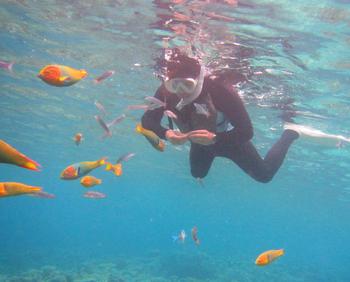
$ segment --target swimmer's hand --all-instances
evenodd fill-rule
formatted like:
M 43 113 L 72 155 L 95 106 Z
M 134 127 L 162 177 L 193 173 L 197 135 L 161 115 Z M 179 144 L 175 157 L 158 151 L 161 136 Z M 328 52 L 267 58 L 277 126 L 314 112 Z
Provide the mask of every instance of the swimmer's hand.
M 181 145 L 188 141 L 188 134 L 181 133 L 180 131 L 168 130 L 167 130 L 165 134 L 166 139 L 170 141 L 173 145 Z
M 215 143 L 216 141 L 216 134 L 213 133 L 206 130 L 196 130 L 188 133 L 187 132 L 188 139 L 195 143 L 203 145 L 210 145 Z

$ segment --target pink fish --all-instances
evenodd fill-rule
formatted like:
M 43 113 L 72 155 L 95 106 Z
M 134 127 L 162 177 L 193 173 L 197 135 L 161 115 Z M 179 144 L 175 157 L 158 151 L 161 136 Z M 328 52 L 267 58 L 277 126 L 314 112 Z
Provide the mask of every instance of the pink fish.
M 162 101 L 152 96 L 149 96 L 145 97 L 145 99 L 148 103 L 148 108 L 149 110 L 153 110 L 161 107 L 165 107 L 165 103 Z
M 111 137 L 112 135 L 112 133 L 107 125 L 104 121 L 100 116 L 96 115 L 95 118 L 96 120 L 100 125 L 103 129 L 105 133 L 103 136 L 103 138 L 107 137 Z
M 31 194 L 31 195 L 35 197 L 44 198 L 46 198 L 51 199 L 57 197 L 53 194 L 42 191 L 39 191 Z
M 12 72 L 13 70 L 13 68 L 14 62 L 8 62 L 0 60 L 0 68 L 7 70 L 7 71 Z
M 106 111 L 104 107 L 101 103 L 96 100 L 94 103 L 95 105 L 102 114 L 106 115 Z
M 114 75 L 115 71 L 114 70 L 110 70 L 103 73 L 103 74 L 98 77 L 94 79 L 94 83 L 97 84 L 101 82 L 111 76 Z
M 148 110 L 149 108 L 149 106 L 147 105 L 141 104 L 143 105 L 131 105 L 127 106 L 127 109 L 130 110 L 140 110 L 138 109 L 143 110 Z
M 127 161 L 132 158 L 132 157 L 136 155 L 135 153 L 128 153 L 119 157 L 116 163 L 121 163 L 123 161 Z
M 169 110 L 165 110 L 164 113 L 167 117 L 174 119 L 177 119 L 177 115 L 171 111 Z
M 122 115 L 116 118 L 109 123 L 107 124 L 108 128 L 109 128 L 119 123 L 125 119 L 126 115 L 124 114 L 122 114 Z
M 106 198 L 106 195 L 102 193 L 94 191 L 90 191 L 86 192 L 83 196 L 86 198 L 97 199 L 101 199 Z

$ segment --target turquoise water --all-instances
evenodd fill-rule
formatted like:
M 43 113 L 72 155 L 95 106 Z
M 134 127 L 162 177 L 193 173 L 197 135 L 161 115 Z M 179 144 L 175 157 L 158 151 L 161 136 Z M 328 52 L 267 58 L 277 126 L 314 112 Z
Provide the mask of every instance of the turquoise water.
M 189 175 L 188 145 L 176 148 L 168 143 L 164 154 L 154 150 L 134 129 L 143 112 L 126 110 L 127 105 L 142 104 L 145 96 L 153 95 L 159 84 L 156 62 L 163 54 L 164 47 L 191 46 L 211 71 L 232 70 L 240 74 L 235 83 L 246 104 L 255 129 L 254 143 L 263 156 L 280 135 L 285 121 L 295 121 L 330 133 L 350 136 L 348 113 L 350 109 L 349 88 L 350 8 L 346 0 L 292 1 L 239 1 L 235 6 L 223 1 L 161 1 L 3 1 L 0 5 L 0 60 L 15 61 L 13 73 L 0 69 L 0 137 L 41 164 L 44 169 L 39 173 L 7 165 L 0 165 L 0 182 L 16 181 L 43 187 L 48 192 L 56 195 L 56 199 L 44 199 L 27 196 L 2 198 L 0 208 L 0 281 L 320 281 L 350 281 L 349 235 L 350 231 L 349 148 L 328 148 L 302 140 L 293 144 L 282 167 L 271 183 L 261 184 L 252 180 L 228 160 L 216 159 L 203 187 Z M 107 194 L 107 199 L 93 200 L 82 197 L 86 189 L 77 182 L 58 179 L 61 171 L 70 164 L 107 156 L 113 161 L 126 152 L 135 152 L 136 156 L 124 164 L 122 177 L 117 177 L 101 168 L 93 171 L 93 175 L 103 180 L 103 184 L 92 189 Z M 89 77 L 70 87 L 60 88 L 47 85 L 35 76 L 47 64 L 61 64 L 89 71 Z M 93 117 L 99 112 L 93 103 L 96 99 L 106 107 L 108 121 L 124 113 L 127 119 L 113 128 L 113 137 L 102 140 L 102 130 Z M 254 265 L 256 256 L 267 249 L 285 248 L 285 255 L 266 267 L 261 268 Z M 99 85 L 93 85 L 93 78 L 110 69 L 116 70 L 116 74 Z M 201 244 L 197 247 L 189 236 L 192 226 L 198 227 Z M 172 237 L 184 229 L 188 235 L 184 244 L 173 242 Z M 71 139 L 78 131 L 84 133 L 84 140 L 79 147 Z

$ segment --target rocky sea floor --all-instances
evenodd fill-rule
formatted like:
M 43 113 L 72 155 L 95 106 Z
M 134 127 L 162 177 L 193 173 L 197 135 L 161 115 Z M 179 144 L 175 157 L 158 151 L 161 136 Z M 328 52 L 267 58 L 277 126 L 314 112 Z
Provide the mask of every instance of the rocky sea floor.
M 232 257 L 212 257 L 205 254 L 185 255 L 181 253 L 177 253 L 166 255 L 161 255 L 154 252 L 143 258 L 138 257 L 128 258 L 123 257 L 109 258 L 105 261 L 101 260 L 91 260 L 83 262 L 80 260 L 64 266 L 60 265 L 44 265 L 39 267 L 31 268 L 21 271 L 16 271 L 13 267 L 10 272 L 3 264 L 0 268 L 0 282 L 36 282 L 40 281 L 47 282 L 107 282 L 146 281 L 162 282 L 169 281 L 193 282 L 204 281 L 238 282 L 259 281 L 287 281 L 296 282 L 313 281 L 317 282 L 330 281 L 349 281 L 335 273 L 329 272 L 329 274 L 321 273 L 315 269 L 299 268 L 278 262 L 266 267 L 258 267 L 254 265 L 254 262 Z

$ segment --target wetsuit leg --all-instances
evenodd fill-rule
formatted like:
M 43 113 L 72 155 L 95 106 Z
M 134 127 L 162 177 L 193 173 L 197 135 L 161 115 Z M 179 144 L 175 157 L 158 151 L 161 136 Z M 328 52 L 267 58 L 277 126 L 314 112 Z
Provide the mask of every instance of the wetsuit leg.
M 191 144 L 190 155 L 190 161 L 191 173 L 193 177 L 198 178 L 204 178 L 207 174 L 210 168 L 212 163 L 215 156 L 211 146 L 205 146 L 193 143 Z
M 277 141 L 269 151 L 264 159 L 261 158 L 254 145 L 250 141 L 240 146 L 235 147 L 231 146 L 226 146 L 223 151 L 219 149 L 221 148 L 217 148 L 217 155 L 231 159 L 233 161 L 248 174 L 256 180 L 260 182 L 266 183 L 270 181 L 276 173 L 282 164 L 288 150 L 293 141 L 298 138 L 298 134 L 291 130 L 285 130 L 279 140 Z

